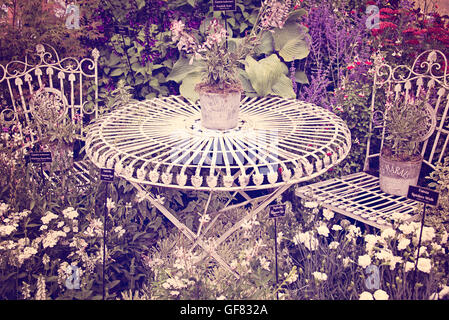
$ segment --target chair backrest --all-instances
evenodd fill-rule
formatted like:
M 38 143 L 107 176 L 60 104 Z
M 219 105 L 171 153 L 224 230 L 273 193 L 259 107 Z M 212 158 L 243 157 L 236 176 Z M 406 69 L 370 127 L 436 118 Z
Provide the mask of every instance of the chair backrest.
M 443 161 L 445 157 L 449 155 L 447 146 L 449 142 L 449 118 L 447 117 L 449 108 L 449 71 L 448 58 L 439 50 L 427 50 L 418 55 L 411 66 L 401 65 L 393 67 L 379 60 L 375 62 L 374 79 L 371 101 L 371 119 L 364 167 L 364 171 L 370 170 L 371 159 L 378 157 L 385 141 L 385 114 L 388 99 L 397 99 L 402 96 L 406 99 L 411 96 L 415 97 L 424 96 L 434 117 L 430 124 L 434 129 L 430 131 L 426 138 L 419 146 L 423 158 L 423 162 L 434 169 L 436 164 Z
M 11 61 L 6 66 L 0 65 L 0 121 L 3 126 L 10 126 L 15 125 L 24 141 L 29 140 L 34 141 L 36 137 L 25 130 L 34 121 L 51 120 L 53 115 L 62 121 L 70 121 L 79 123 L 75 128 L 79 137 L 84 137 L 86 132 L 86 126 L 92 119 L 98 117 L 98 64 L 99 52 L 96 48 L 92 52 L 92 58 L 77 59 L 72 57 L 60 58 L 55 49 L 48 45 L 38 44 L 35 55 L 25 57 L 24 61 Z M 54 106 L 57 110 L 50 110 Z

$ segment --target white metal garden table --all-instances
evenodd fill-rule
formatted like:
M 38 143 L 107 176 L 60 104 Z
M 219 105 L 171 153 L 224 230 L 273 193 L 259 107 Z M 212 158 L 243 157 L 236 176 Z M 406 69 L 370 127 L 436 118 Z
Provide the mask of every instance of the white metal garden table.
M 278 97 L 244 98 L 241 103 L 239 126 L 233 129 L 224 131 L 202 129 L 200 118 L 200 106 L 179 96 L 171 96 L 131 102 L 100 118 L 88 132 L 86 142 L 86 153 L 97 167 L 115 169 L 115 175 L 127 180 L 186 236 L 193 242 L 193 246 L 199 245 L 220 264 L 234 274 L 239 277 L 218 254 L 216 248 L 245 222 L 264 209 L 292 185 L 318 176 L 343 160 L 347 155 L 351 146 L 350 132 L 344 121 L 331 112 L 315 105 L 292 99 L 283 99 Z M 209 200 L 212 192 L 228 191 L 241 194 L 246 200 L 235 205 L 227 205 L 215 214 L 219 215 L 232 208 L 250 203 L 255 204 L 250 212 L 217 239 L 212 247 L 205 244 L 199 231 L 195 233 L 183 223 L 167 208 L 160 202 L 150 190 L 152 186 L 209 192 Z M 247 194 L 249 190 L 269 190 L 268 194 L 253 199 Z M 207 213 L 208 200 L 203 214 Z

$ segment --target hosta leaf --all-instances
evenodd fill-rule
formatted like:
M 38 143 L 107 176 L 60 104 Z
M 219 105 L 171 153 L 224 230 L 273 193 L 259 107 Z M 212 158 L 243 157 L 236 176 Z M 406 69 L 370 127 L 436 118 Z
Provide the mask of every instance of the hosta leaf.
M 168 76 L 166 80 L 168 81 L 172 80 L 178 83 L 182 81 L 191 73 L 200 72 L 204 72 L 206 68 L 204 62 L 196 60 L 194 60 L 192 64 L 189 63 L 190 59 L 185 58 L 181 57 L 174 65 L 172 70 Z
M 295 76 L 296 83 L 297 82 L 301 84 L 309 84 L 309 81 L 307 76 L 305 72 L 303 71 L 296 71 Z
M 286 43 L 292 39 L 298 38 L 300 39 L 304 39 L 305 35 L 305 34 L 302 30 L 299 24 L 295 22 L 296 23 L 286 23 L 283 27 L 282 29 L 277 28 L 274 30 L 273 37 L 275 49 L 276 51 L 280 51 L 286 44 Z
M 279 54 L 284 60 L 288 62 L 291 61 L 298 59 L 302 59 L 308 56 L 309 52 L 309 48 L 307 44 L 304 40 L 296 38 L 293 38 L 290 40 L 283 46 L 279 52 Z
M 278 51 L 280 56 L 286 61 L 292 61 L 296 59 L 302 59 L 306 57 L 309 53 L 309 47 L 306 41 L 304 40 L 307 34 L 302 26 L 295 22 L 289 22 L 291 23 L 286 23 L 282 29 L 276 29 L 273 35 L 274 43 L 275 50 Z
M 287 67 L 279 59 L 274 53 L 266 58 L 262 59 L 258 61 L 249 56 L 245 60 L 245 70 L 247 74 L 252 86 L 255 90 L 259 96 L 265 96 L 271 94 L 273 85 L 277 80 L 284 72 L 288 72 Z
M 267 31 L 262 34 L 261 43 L 257 46 L 255 48 L 255 53 L 258 55 L 263 54 L 268 55 L 273 53 L 274 48 L 273 39 L 273 35 L 272 33 Z
M 200 98 L 198 94 L 195 90 L 195 86 L 202 81 L 202 73 L 196 72 L 194 72 L 187 75 L 182 82 L 180 86 L 180 94 L 184 97 L 192 101 L 196 101 Z
M 285 98 L 296 98 L 296 95 L 293 89 L 293 87 L 292 82 L 290 78 L 283 74 L 278 78 L 278 79 L 276 83 L 272 86 L 272 93 L 276 95 L 281 96 Z

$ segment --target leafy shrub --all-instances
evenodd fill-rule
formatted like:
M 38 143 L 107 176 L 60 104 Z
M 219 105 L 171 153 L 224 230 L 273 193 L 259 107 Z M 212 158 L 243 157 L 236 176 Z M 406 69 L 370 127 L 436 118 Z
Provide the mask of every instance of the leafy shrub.
M 16 0 L 12 1 L 2 0 L 0 3 L 0 31 L 0 63 L 4 64 L 16 59 L 21 60 L 26 53 L 33 53 L 37 44 L 45 43 L 54 47 L 61 56 L 71 56 L 79 58 L 87 56 L 90 51 L 90 45 L 94 45 L 97 40 L 101 38 L 102 34 L 95 26 L 92 16 L 94 8 L 99 6 L 100 0 L 88 0 L 78 1 L 81 15 L 79 29 L 69 29 L 66 25 L 66 19 L 65 8 L 59 7 L 55 1 L 23 0 Z

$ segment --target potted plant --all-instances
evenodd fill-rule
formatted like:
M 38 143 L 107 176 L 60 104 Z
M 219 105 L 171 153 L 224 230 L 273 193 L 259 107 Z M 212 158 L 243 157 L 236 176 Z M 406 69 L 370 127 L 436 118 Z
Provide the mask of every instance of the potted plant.
M 297 9 L 290 0 L 280 1 L 266 0 L 262 3 L 252 28 L 247 32 L 243 38 L 232 38 L 221 21 L 215 18 L 205 20 L 196 34 L 191 30 L 186 30 L 184 23 L 180 21 L 173 21 L 171 28 L 173 41 L 177 42 L 180 55 L 167 79 L 180 83 L 180 91 L 183 96 L 194 101 L 200 99 L 202 126 L 209 129 L 227 130 L 237 126 L 240 102 L 242 92 L 255 95 L 262 96 L 273 94 L 291 98 L 296 97 L 291 80 L 288 76 L 288 67 L 280 60 L 279 55 L 285 62 L 305 58 L 310 51 L 306 40 L 307 28 L 298 23 L 298 19 L 307 12 L 302 9 Z
M 420 174 L 423 158 L 419 150 L 420 144 L 424 141 L 428 139 L 433 132 L 436 124 L 436 118 L 434 110 L 428 102 L 424 91 L 417 97 L 400 95 L 393 100 L 391 94 L 387 98 L 385 116 L 385 139 L 381 151 L 379 163 L 379 172 L 380 186 L 381 190 L 389 194 L 403 196 L 407 196 L 408 189 L 410 185 L 416 185 Z

